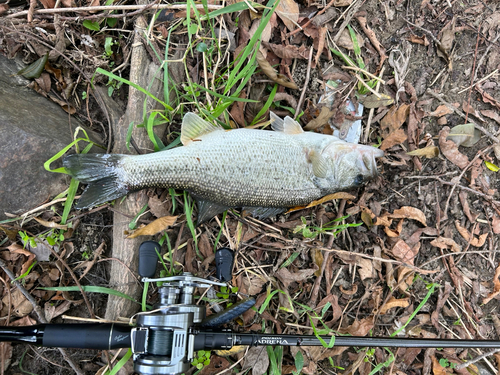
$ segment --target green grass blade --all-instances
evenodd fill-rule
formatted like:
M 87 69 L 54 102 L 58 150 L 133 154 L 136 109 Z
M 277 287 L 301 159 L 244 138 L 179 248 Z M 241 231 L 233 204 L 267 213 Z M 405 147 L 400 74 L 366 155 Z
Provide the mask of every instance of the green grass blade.
M 118 372 L 127 362 L 132 356 L 132 354 L 133 354 L 131 349 L 128 349 L 127 353 L 122 357 L 118 363 L 114 366 L 112 370 L 106 373 L 106 375 L 116 375 Z
M 95 73 L 93 74 L 102 74 L 110 78 L 126 84 L 134 88 L 156 101 L 163 105 L 167 110 L 173 111 L 173 108 L 169 105 L 153 95 L 149 92 L 140 86 L 132 82 L 114 74 L 105 70 L 101 68 L 97 68 Z M 92 79 L 92 84 L 93 82 L 94 76 Z
M 264 115 L 270 107 L 274 100 L 274 98 L 278 88 L 278 84 L 275 84 L 270 94 L 268 99 L 263 107 L 258 113 L 253 120 L 251 124 L 252 125 L 260 121 L 261 117 L 265 116 Z

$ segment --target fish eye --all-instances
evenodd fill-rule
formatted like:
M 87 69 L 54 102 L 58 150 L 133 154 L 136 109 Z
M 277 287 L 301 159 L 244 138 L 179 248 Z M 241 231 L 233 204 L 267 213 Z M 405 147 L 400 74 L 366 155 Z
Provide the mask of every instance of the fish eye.
M 354 181 L 354 185 L 357 186 L 358 186 L 362 184 L 364 180 L 364 176 L 362 174 L 358 174 L 355 178 Z

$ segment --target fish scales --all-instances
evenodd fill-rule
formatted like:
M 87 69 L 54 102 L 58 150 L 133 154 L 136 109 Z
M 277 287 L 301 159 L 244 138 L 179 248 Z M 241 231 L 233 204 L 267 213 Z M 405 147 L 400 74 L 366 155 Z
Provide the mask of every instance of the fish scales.
M 275 214 L 284 208 L 304 205 L 325 195 L 358 186 L 377 174 L 376 158 L 383 156 L 384 152 L 370 146 L 347 143 L 333 136 L 311 132 L 304 132 L 299 124 L 288 117 L 283 120 L 271 113 L 273 131 L 248 129 L 239 129 L 228 131 L 209 123 L 192 113 L 186 113 L 181 130 L 181 140 L 184 146 L 146 155 L 121 155 L 115 154 L 93 155 L 69 155 L 62 162 L 70 176 L 88 185 L 78 203 L 77 208 L 87 208 L 147 187 L 160 187 L 187 190 L 197 199 L 201 221 L 205 220 L 229 207 L 255 208 L 251 212 L 262 217 Z
M 321 190 L 314 183 L 311 177 L 311 165 L 307 162 L 305 146 L 290 135 L 276 132 L 247 129 L 240 129 L 236 131 L 216 131 L 205 135 L 188 146 L 162 152 L 123 158 L 123 168 L 127 176 L 127 182 L 133 191 L 150 186 L 188 190 L 197 197 L 230 206 L 247 206 L 280 207 L 305 204 L 322 195 Z

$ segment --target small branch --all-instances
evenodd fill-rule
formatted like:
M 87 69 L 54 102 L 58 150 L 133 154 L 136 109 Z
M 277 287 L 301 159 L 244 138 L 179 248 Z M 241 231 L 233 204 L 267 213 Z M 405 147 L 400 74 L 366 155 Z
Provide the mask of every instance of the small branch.
M 296 119 L 301 109 L 304 99 L 308 84 L 309 84 L 312 59 L 314 49 L 311 45 L 310 50 L 308 64 L 307 69 L 306 76 L 304 84 L 299 101 L 296 108 L 294 119 Z
M 500 351 L 500 347 L 489 352 L 482 354 L 477 357 L 473 359 L 458 365 L 454 368 L 457 370 L 461 370 L 483 359 L 496 353 Z
M 177 5 L 161 4 L 150 4 L 146 5 L 131 5 L 109 6 L 101 6 L 79 7 L 62 8 L 42 9 L 34 10 L 33 14 L 48 14 L 72 12 L 80 13 L 83 12 L 103 11 L 134 10 L 145 10 L 151 8 L 156 10 L 159 9 L 186 10 L 187 6 L 182 4 Z M 14 18 L 27 15 L 29 11 L 22 11 L 7 16 L 4 18 Z M 217 10 L 222 8 L 224 6 L 207 4 L 206 7 L 210 10 Z M 205 9 L 205 6 L 201 4 L 195 4 L 196 8 L 201 10 Z M 106 17 L 106 15 L 102 15 L 102 17 Z

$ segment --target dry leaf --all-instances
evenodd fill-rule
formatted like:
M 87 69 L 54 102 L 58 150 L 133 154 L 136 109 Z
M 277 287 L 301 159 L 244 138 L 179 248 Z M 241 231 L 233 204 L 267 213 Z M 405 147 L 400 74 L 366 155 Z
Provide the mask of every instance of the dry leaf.
M 293 31 L 298 24 L 299 14 L 299 8 L 297 4 L 294 0 L 281 0 L 277 7 L 275 11 L 276 13 L 281 19 L 289 31 Z
M 432 367 L 433 375 L 447 375 L 453 371 L 448 372 L 447 369 L 442 366 L 441 365 L 435 355 L 431 355 L 432 361 Z
M 439 134 L 439 146 L 442 154 L 451 162 L 457 166 L 462 169 L 466 168 L 469 163 L 468 157 L 459 152 L 458 147 L 453 141 L 447 139 L 448 135 L 450 132 L 450 127 L 444 127 Z
M 455 31 L 452 29 L 445 29 L 447 30 L 443 30 L 442 36 L 440 42 L 439 49 L 448 57 L 454 42 L 455 35 Z
M 330 110 L 327 106 L 323 106 L 319 115 L 314 119 L 307 124 L 304 128 L 304 130 L 311 131 L 309 130 L 314 130 L 322 126 L 327 125 L 329 120 L 335 113 L 335 111 Z
M 399 107 L 393 106 L 380 122 L 381 128 L 389 133 L 399 129 L 406 120 L 409 114 L 410 108 L 409 104 L 403 104 Z
M 410 302 L 409 303 L 409 298 L 397 299 L 394 297 L 392 297 L 380 308 L 379 313 L 383 315 L 384 314 L 389 310 L 392 308 L 397 307 L 401 307 L 405 308 L 409 306 Z
M 494 277 L 493 276 L 494 289 L 488 296 L 483 299 L 483 304 L 486 304 L 499 294 L 500 294 L 500 279 L 499 281 L 500 273 L 500 264 L 496 269 Z
M 352 289 L 350 290 L 345 289 L 341 284 L 339 287 L 340 291 L 344 294 L 350 296 L 351 296 L 357 293 L 358 289 L 358 288 L 357 284 L 353 284 L 352 287 Z
M 314 262 L 318 267 L 318 270 L 313 274 L 318 277 L 321 275 L 321 267 L 323 263 L 324 259 L 322 251 L 317 248 L 312 248 L 310 252 L 311 256 L 311 257 Z
M 298 89 L 298 86 L 294 82 L 289 80 L 288 78 L 281 74 L 278 74 L 264 56 L 260 51 L 257 51 L 256 59 L 260 67 L 265 75 L 272 80 L 277 83 L 288 88 L 294 89 Z
M 440 236 L 429 243 L 433 246 L 443 249 L 451 248 L 451 250 L 455 252 L 459 252 L 462 250 L 460 246 L 453 239 Z
M 131 234 L 127 238 L 131 239 L 140 236 L 149 235 L 153 235 L 158 233 L 164 230 L 175 223 L 178 216 L 166 216 L 159 218 L 147 225 L 138 229 Z
M 470 124 L 457 125 L 451 129 L 449 134 L 446 139 L 451 140 L 459 146 L 470 147 L 474 146 L 481 138 L 481 132 L 475 128 L 474 124 Z
M 425 157 L 430 159 L 431 158 L 437 157 L 439 154 L 439 148 L 436 146 L 427 146 L 427 147 L 408 152 L 407 151 L 407 155 Z
M 262 375 L 266 373 L 269 366 L 269 358 L 266 350 L 262 347 L 255 346 L 250 348 L 246 354 L 243 366 L 243 370 L 251 368 L 253 375 Z
M 408 206 L 404 206 L 399 209 L 396 209 L 393 213 L 388 215 L 391 218 L 403 218 L 412 219 L 418 221 L 427 227 L 426 220 L 424 213 L 420 210 L 414 207 Z
M 288 45 L 286 46 L 278 44 L 267 43 L 263 43 L 264 46 L 272 51 L 280 58 L 287 59 L 291 59 L 295 58 L 304 59 L 309 60 L 309 48 L 308 50 L 304 44 L 299 47 L 292 45 Z
M 500 234 L 500 218 L 498 215 L 494 215 L 492 219 L 492 224 L 491 222 L 492 229 L 495 234 Z
M 409 41 L 413 43 L 420 44 L 426 46 L 430 45 L 429 44 L 429 42 L 425 35 L 421 37 L 413 34 L 406 39 Z
M 397 130 L 389 134 L 383 141 L 380 147 L 380 149 L 384 151 L 407 140 L 407 136 L 404 130 L 402 129 L 397 129 Z
M 484 115 L 484 116 L 494 120 L 495 121 L 500 124 L 500 116 L 497 111 L 489 110 L 480 110 L 481 114 Z
M 67 230 L 69 226 L 65 225 L 57 224 L 57 223 L 44 220 L 37 217 L 33 218 L 40 224 L 44 226 L 49 228 L 53 228 Z
M 248 278 L 246 275 L 243 279 L 243 288 L 247 291 L 246 294 L 252 295 L 256 295 L 261 292 L 262 288 L 266 282 L 264 279 L 256 275 L 252 274 L 248 274 Z
M 356 199 L 356 197 L 348 193 L 344 192 L 338 192 L 336 193 L 330 194 L 321 198 L 318 200 L 312 202 L 308 205 L 305 207 L 308 208 L 313 207 L 327 202 L 332 200 L 339 199 L 352 200 Z
M 406 242 L 402 240 L 398 240 L 392 249 L 392 252 L 395 258 L 405 263 L 413 265 L 414 263 L 414 259 L 418 253 L 419 248 L 419 244 L 412 248 L 406 244 Z
M 402 228 L 404 219 L 402 219 L 398 222 L 396 230 L 392 230 L 392 229 L 388 227 L 384 227 L 384 230 L 386 234 L 390 237 L 399 237 L 402 231 Z
M 394 99 L 388 95 L 384 94 L 380 94 L 380 97 L 375 96 L 377 95 L 372 94 L 365 98 L 362 102 L 362 103 L 365 107 L 370 109 L 375 108 L 385 107 L 390 105 L 394 103 Z
M 451 115 L 453 112 L 453 110 L 446 105 L 444 104 L 443 104 L 436 108 L 437 109 L 433 112 L 429 113 L 429 116 L 436 117 L 440 117 L 448 115 Z
M 470 234 L 467 230 L 467 229 L 461 226 L 459 221 L 457 220 L 456 219 L 455 224 L 457 230 L 468 243 L 469 241 L 471 245 L 475 247 L 479 247 L 483 246 L 488 236 L 488 232 L 481 235 L 477 238 Z
M 344 333 L 348 333 L 352 335 L 353 336 L 366 336 L 374 326 L 374 322 L 373 317 L 369 317 L 361 320 L 355 320 L 352 325 L 348 327 L 343 329 L 339 329 L 340 332 L 344 334 Z
M 299 270 L 298 272 L 292 273 L 288 269 L 284 268 L 279 269 L 275 274 L 275 275 L 284 285 L 287 289 L 292 282 L 304 281 L 311 276 L 317 271 L 319 267 L 315 267 L 315 268 Z M 249 292 L 248 294 L 253 294 Z
M 170 212 L 171 206 L 171 201 L 167 200 L 163 201 L 158 197 L 156 195 L 152 195 L 154 196 L 149 197 L 148 204 L 148 206 L 151 212 L 154 216 L 158 218 L 168 216 Z M 242 103 L 240 102 L 235 102 L 238 103 Z

